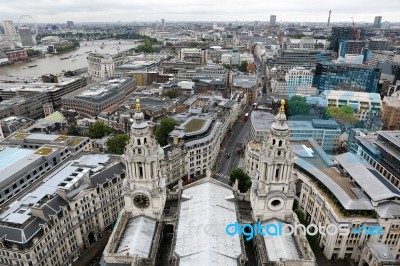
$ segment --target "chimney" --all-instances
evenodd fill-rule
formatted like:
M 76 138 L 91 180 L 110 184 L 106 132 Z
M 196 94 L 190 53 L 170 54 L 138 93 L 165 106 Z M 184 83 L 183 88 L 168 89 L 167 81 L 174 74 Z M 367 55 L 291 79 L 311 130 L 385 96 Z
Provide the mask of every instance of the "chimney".
M 48 221 L 48 220 L 45 216 L 42 208 L 37 204 L 34 205 L 30 207 L 31 211 L 31 215 L 35 217 L 38 217 L 46 221 Z
M 176 135 L 173 135 L 173 144 L 176 145 L 180 142 L 179 141 L 178 134 L 174 134 Z

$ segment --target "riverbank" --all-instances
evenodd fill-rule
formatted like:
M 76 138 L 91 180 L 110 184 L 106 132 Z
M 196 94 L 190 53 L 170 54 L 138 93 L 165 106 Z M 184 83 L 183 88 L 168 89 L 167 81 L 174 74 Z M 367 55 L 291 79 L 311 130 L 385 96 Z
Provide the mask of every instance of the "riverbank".
M 103 40 L 99 41 L 81 42 L 79 47 L 57 54 L 46 54 L 45 57 L 41 57 L 30 59 L 30 61 L 11 64 L 0 67 L 0 75 L 10 75 L 24 77 L 40 77 L 45 74 L 54 74 L 61 73 L 66 70 L 74 71 L 77 69 L 87 68 L 87 53 L 92 52 L 106 54 L 117 54 L 137 46 L 137 43 L 129 40 Z M 23 68 L 36 63 L 37 67 L 31 68 Z M 63 61 L 59 59 L 63 57 L 69 57 Z M 103 49 L 101 47 L 104 42 Z

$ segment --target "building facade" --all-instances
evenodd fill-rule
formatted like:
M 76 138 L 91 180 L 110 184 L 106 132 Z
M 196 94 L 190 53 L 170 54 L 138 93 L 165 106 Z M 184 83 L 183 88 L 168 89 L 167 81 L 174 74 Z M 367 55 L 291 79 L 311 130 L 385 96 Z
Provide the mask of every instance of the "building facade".
M 289 121 L 290 135 L 290 141 L 295 141 L 297 142 L 302 141 L 306 141 L 311 138 L 315 140 L 324 150 L 334 150 L 340 148 L 340 143 L 339 138 L 341 134 L 341 131 L 338 124 L 335 121 L 329 120 L 314 119 L 311 121 Z
M 382 115 L 383 129 L 390 130 L 396 130 L 400 129 L 400 91 L 396 91 L 390 96 L 385 96 L 383 100 L 382 101 Z
M 378 131 L 376 135 L 370 135 L 356 137 L 357 141 L 357 154 L 364 159 L 370 164 L 390 182 L 394 186 L 398 189 L 400 189 L 400 172 L 399 168 L 400 164 L 399 156 L 400 154 L 400 150 L 399 131 Z
M 378 92 L 378 85 L 381 73 L 380 69 L 362 65 L 340 64 L 317 63 L 315 75 L 313 83 L 317 87 L 319 92 L 326 90 L 336 90 L 361 91 L 372 93 Z
M 121 194 L 122 182 L 125 176 L 122 163 L 106 155 L 85 155 L 60 164 L 59 171 L 51 171 L 45 175 L 47 180 L 37 186 L 15 204 L 3 211 L 0 217 L 0 264 L 5 265 L 21 265 L 25 266 L 42 265 L 70 265 L 79 258 L 81 254 L 91 247 L 95 242 L 105 235 L 106 230 L 110 229 L 124 203 Z M 42 175 L 41 180 L 45 180 Z
M 133 79 L 129 78 L 120 78 L 106 81 L 85 87 L 69 94 L 61 97 L 62 104 L 62 108 L 66 110 L 74 109 L 83 116 L 91 118 L 101 113 L 104 109 L 109 108 L 109 111 L 115 111 L 118 107 L 118 105 L 126 101 L 135 89 L 135 83 Z
M 14 62 L 23 61 L 28 59 L 28 55 L 26 50 L 14 50 L 6 52 L 7 57 L 10 62 Z
M 14 36 L 16 36 L 17 35 L 16 28 L 13 22 L 14 21 L 6 20 L 8 21 L 3 21 L 3 26 L 5 35 Z
M 380 29 L 381 28 L 382 16 L 375 16 L 374 20 L 373 27 L 374 28 Z
M 336 52 L 340 51 L 339 50 L 339 42 L 342 40 L 354 40 L 355 38 L 354 34 L 354 29 L 351 27 L 332 27 L 332 34 L 330 38 L 331 44 L 330 43 L 330 48 Z M 362 29 L 356 29 L 359 33 L 359 40 L 363 40 L 365 36 L 365 29 L 361 28 Z
M 36 42 L 33 37 L 32 32 L 30 27 L 26 26 L 22 26 L 18 28 L 18 34 L 23 47 L 24 46 L 30 47 L 35 45 L 36 43 Z
M 353 108 L 358 119 L 361 120 L 366 120 L 370 117 L 380 117 L 382 113 L 381 110 L 381 99 L 380 94 L 376 93 L 356 92 L 347 91 L 325 90 L 319 96 L 327 103 L 327 107 L 334 106 L 339 107 L 347 105 Z
M 126 61 L 126 57 L 118 55 L 101 54 L 91 53 L 87 56 L 88 68 L 88 72 L 89 78 L 96 80 L 106 79 L 114 77 L 114 70 L 119 66 L 123 65 Z
M 207 50 L 203 50 L 198 48 L 184 48 L 179 51 L 178 58 L 181 61 L 189 62 L 193 62 L 201 64 L 205 64 L 206 62 L 207 54 Z
M 287 72 L 285 76 L 286 88 L 286 94 L 290 97 L 299 94 L 304 90 L 308 90 L 307 89 L 311 91 L 311 87 L 313 79 L 313 74 L 309 71 L 304 68 L 300 67 L 299 67 L 291 69 Z

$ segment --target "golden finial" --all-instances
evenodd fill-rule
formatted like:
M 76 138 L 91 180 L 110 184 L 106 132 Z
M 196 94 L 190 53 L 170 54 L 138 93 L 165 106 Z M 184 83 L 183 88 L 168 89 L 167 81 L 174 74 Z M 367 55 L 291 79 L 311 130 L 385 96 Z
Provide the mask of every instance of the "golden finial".
M 140 100 L 138 97 L 136 100 L 136 112 L 141 112 Z
M 285 113 L 285 109 L 284 104 L 285 106 L 285 100 L 283 99 L 282 98 L 281 103 L 280 112 L 283 113 Z

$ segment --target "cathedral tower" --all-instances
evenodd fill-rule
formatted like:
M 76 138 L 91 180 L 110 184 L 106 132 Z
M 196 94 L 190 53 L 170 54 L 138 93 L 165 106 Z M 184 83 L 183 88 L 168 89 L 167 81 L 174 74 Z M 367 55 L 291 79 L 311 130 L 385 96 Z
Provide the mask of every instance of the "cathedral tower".
M 142 215 L 158 219 L 161 217 L 165 204 L 166 196 L 165 181 L 161 174 L 158 153 L 160 147 L 157 141 L 150 135 L 148 124 L 144 119 L 144 115 L 141 111 L 139 98 L 136 101 L 136 111 L 133 117 L 133 123 L 131 127 L 130 140 L 126 148 L 125 153 L 122 157 L 126 168 L 126 179 L 124 180 L 123 191 L 125 199 L 125 210 L 133 216 Z
M 264 220 L 272 218 L 277 218 L 283 220 L 292 215 L 292 209 L 294 197 L 293 186 L 293 179 L 292 175 L 294 159 L 294 153 L 292 147 L 289 142 L 289 129 L 286 118 L 284 105 L 286 101 L 282 100 L 280 110 L 271 128 L 270 132 L 263 142 L 260 152 L 260 161 L 258 174 L 253 180 L 250 197 L 253 211 L 253 216 L 254 220 Z

